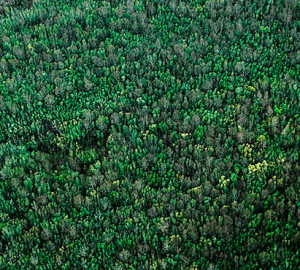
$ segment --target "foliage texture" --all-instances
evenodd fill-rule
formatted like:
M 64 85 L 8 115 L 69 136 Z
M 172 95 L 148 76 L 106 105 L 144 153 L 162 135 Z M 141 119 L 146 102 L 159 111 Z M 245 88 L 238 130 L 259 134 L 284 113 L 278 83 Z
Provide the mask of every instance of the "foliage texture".
M 3 8 L 0 14 L 0 269 L 7 269 L 241 269 L 299 269 L 299 126 L 299 77 L 300 73 L 299 4 L 298 0 L 164 0 L 56 1 L 36 0 L 29 4 L 25 1 L 2 1 Z

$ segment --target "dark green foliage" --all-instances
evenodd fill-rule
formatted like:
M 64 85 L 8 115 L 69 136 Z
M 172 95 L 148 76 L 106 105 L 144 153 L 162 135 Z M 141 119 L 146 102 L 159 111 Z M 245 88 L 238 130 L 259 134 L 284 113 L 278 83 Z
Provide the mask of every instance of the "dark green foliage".
M 33 0 L 0 0 L 0 17 L 1 19 L 1 15 L 5 15 L 6 13 L 6 11 L 8 11 L 13 8 L 17 9 L 20 8 L 28 8 L 32 6 L 33 2 Z
M 299 97 L 299 43 L 299 4 L 297 0 L 254 0 L 130 1 L 54 1 L 38 0 L 29 4 L 24 1 L 4 1 L 0 17 L 0 269 L 281 269 L 299 269 Z

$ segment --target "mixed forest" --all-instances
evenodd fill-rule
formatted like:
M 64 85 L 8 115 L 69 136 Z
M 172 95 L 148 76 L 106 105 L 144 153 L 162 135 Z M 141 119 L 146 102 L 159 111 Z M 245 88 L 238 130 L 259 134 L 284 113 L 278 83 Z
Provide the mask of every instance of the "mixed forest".
M 55 269 L 153 270 L 158 269 L 198 270 L 203 269 L 300 269 L 300 203 L 299 199 L 300 167 L 299 158 L 300 136 L 299 82 L 300 74 L 300 2 L 295 0 L 55 0 L 0 0 L 0 269 L 50 270 Z

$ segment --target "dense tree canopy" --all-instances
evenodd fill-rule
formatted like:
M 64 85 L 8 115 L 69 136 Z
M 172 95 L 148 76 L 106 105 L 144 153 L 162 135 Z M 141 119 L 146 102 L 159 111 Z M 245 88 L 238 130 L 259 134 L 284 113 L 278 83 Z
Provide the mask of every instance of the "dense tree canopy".
M 237 269 L 297 269 L 299 265 L 299 205 L 299 168 L 300 123 L 299 98 L 300 52 L 299 27 L 300 3 L 296 0 L 123 0 L 99 1 L 95 0 L 17 1 L 0 0 L 0 269 Z

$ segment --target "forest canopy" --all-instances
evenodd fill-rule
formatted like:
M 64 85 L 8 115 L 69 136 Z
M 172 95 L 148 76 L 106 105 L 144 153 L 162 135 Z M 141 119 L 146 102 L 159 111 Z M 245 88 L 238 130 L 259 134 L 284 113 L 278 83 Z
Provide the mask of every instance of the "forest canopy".
M 299 106 L 300 44 L 300 3 L 296 0 L 114 0 L 107 1 L 87 0 L 32 0 L 0 0 L 0 269 L 153 269 L 298 269 L 300 254 L 299 168 L 300 122 Z

